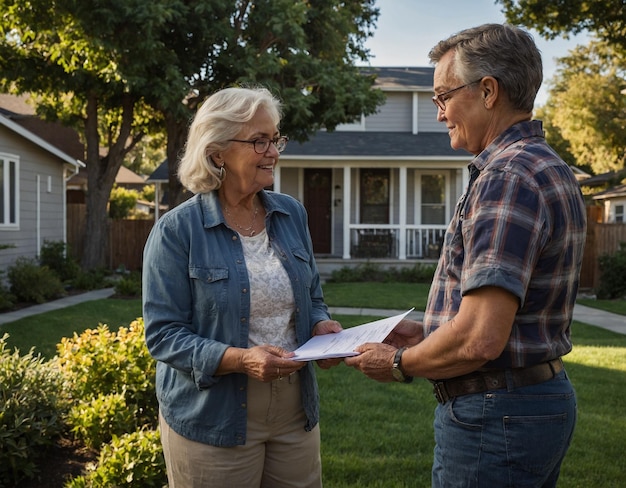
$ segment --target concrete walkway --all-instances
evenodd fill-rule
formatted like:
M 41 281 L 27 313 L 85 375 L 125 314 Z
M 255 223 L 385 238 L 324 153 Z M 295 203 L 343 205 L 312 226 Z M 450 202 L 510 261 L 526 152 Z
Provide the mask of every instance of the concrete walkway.
M 576 304 L 574 310 L 574 320 L 587 324 L 596 326 L 618 333 L 626 335 L 626 316 L 603 311 L 601 310 Z M 392 316 L 404 313 L 407 310 L 390 310 L 359 308 L 337 307 L 328 307 L 332 315 L 363 315 L 380 316 L 384 317 L 388 316 Z M 414 311 L 409 314 L 408 318 L 415 320 L 422 320 L 424 312 Z
M 53 301 L 6 313 L 0 315 L 0 324 L 10 323 L 25 317 L 35 315 L 89 301 L 107 298 L 114 294 L 114 288 L 107 288 L 93 291 L 78 295 L 74 295 Z M 591 325 L 597 326 L 618 333 L 626 335 L 626 316 L 616 314 L 576 304 L 574 310 L 574 320 Z M 395 310 L 360 308 L 338 307 L 328 307 L 332 315 L 365 315 L 385 317 L 403 314 L 406 310 Z M 421 320 L 424 312 L 412 311 L 408 317 L 415 320 Z
M 75 295 L 68 296 L 60 299 L 6 313 L 0 314 L 0 324 L 13 322 L 22 318 L 64 308 L 70 306 L 85 302 L 90 301 L 108 298 L 114 294 L 114 288 L 106 288 Z

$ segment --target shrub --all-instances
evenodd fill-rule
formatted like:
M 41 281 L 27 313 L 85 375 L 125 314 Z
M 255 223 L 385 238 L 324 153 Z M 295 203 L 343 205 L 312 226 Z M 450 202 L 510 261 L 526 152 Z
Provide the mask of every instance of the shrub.
M 15 263 L 8 268 L 7 276 L 10 284 L 10 290 L 16 297 L 18 301 L 39 303 L 43 303 L 52 299 L 60 297 L 64 294 L 64 288 L 58 276 L 46 266 L 41 266 L 33 259 L 21 257 L 16 259 Z
M 115 285 L 115 293 L 122 296 L 129 297 L 136 297 L 141 296 L 142 289 L 141 278 L 141 274 L 137 272 L 133 272 L 128 275 L 121 278 Z
M 96 269 L 84 271 L 80 269 L 72 283 L 74 288 L 80 290 L 92 290 L 101 289 L 107 287 L 107 272 L 101 269 Z
M 398 269 L 394 267 L 383 269 L 379 264 L 367 262 L 354 267 L 345 266 L 338 270 L 333 271 L 328 282 L 340 283 L 351 282 L 398 282 L 431 283 L 436 268 L 435 265 L 417 263 L 411 268 L 404 268 Z
M 81 420 L 75 414 L 68 418 L 68 425 L 81 435 L 93 435 L 92 439 L 85 437 L 83 441 L 95 447 L 103 439 L 110 435 L 146 426 L 156 426 L 158 409 L 156 399 L 154 382 L 156 369 L 156 363 L 149 353 L 144 341 L 144 332 L 143 319 L 139 318 L 127 327 L 121 327 L 116 333 L 110 331 L 106 325 L 101 325 L 96 329 L 88 329 L 80 335 L 74 334 L 73 338 L 63 338 L 57 349 L 58 355 L 56 359 L 66 383 L 65 390 L 71 392 L 75 407 L 90 412 L 99 406 L 108 409 L 107 417 L 113 424 L 101 423 L 97 416 L 90 414 Z M 117 413 L 113 407 L 133 412 L 133 426 L 126 424 L 126 417 Z M 117 399 L 105 399 L 110 395 L 121 395 L 124 400 L 123 404 Z M 100 399 L 94 404 L 93 398 Z M 107 428 L 111 432 L 104 432 Z
M 17 300 L 14 294 L 11 293 L 2 276 L 4 272 L 3 270 L 0 270 L 0 310 L 8 310 L 12 308 Z
M 82 399 L 71 407 L 67 419 L 67 423 L 72 426 L 71 432 L 88 447 L 98 449 L 105 443 L 110 441 L 114 435 L 119 435 L 136 429 L 134 417 L 136 413 L 134 408 L 129 408 L 126 403 L 125 392 L 117 394 L 100 394 L 92 399 Z
M 68 250 L 65 243 L 61 241 L 45 241 L 41 249 L 39 261 L 41 266 L 46 266 L 58 275 L 61 281 L 68 281 L 74 279 L 81 268 L 76 261 L 70 257 Z
M 167 485 L 166 470 L 158 430 L 142 430 L 119 436 L 115 436 L 109 444 L 104 446 L 100 454 L 97 464 L 84 476 L 80 476 L 65 484 L 65 488 L 76 488 L 145 487 L 162 487 Z
M 123 219 L 127 217 L 135 206 L 139 197 L 139 193 L 135 190 L 132 190 L 115 186 L 111 192 L 109 202 L 109 217 L 113 219 Z
M 34 477 L 37 470 L 36 464 L 44 448 L 53 444 L 64 428 L 60 418 L 63 413 L 64 404 L 59 394 L 62 390 L 62 380 L 58 371 L 38 355 L 34 357 L 32 348 L 26 355 L 21 356 L 18 350 L 11 352 L 7 349 L 6 340 L 9 335 L 5 334 L 0 340 L 0 395 L 2 406 L 0 413 L 0 487 L 16 485 L 21 479 Z
M 600 279 L 600 283 L 597 292 L 598 299 L 611 299 L 622 298 L 626 296 L 626 242 L 622 242 L 618 251 L 612 255 L 605 254 L 599 257 Z

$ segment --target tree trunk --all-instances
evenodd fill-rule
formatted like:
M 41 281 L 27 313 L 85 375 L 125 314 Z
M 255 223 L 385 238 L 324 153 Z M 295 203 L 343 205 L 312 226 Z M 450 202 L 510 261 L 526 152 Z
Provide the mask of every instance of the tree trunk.
M 179 160 L 183 152 L 187 135 L 188 121 L 179 119 L 169 113 L 165 113 L 165 119 L 167 134 L 167 150 L 168 172 L 168 199 L 169 209 L 173 208 L 185 200 L 184 190 L 177 176 L 178 166 Z
M 89 96 L 87 100 L 87 116 L 85 122 L 85 130 L 87 145 L 87 165 L 88 187 L 86 199 L 86 224 L 83 254 L 81 264 L 83 269 L 89 270 L 108 266 L 106 256 L 108 233 L 108 213 L 107 206 L 117 173 L 122 165 L 124 156 L 141 136 L 130 138 L 132 126 L 134 105 L 132 99 L 128 97 L 122 101 L 123 110 L 122 119 L 116 138 L 111 138 L 107 156 L 100 156 L 100 139 L 98 131 L 98 99 L 94 96 Z

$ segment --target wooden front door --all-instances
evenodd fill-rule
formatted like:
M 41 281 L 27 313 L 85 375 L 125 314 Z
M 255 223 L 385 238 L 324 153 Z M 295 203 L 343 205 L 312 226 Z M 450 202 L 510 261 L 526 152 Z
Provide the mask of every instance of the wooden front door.
M 308 212 L 309 226 L 313 244 L 313 249 L 316 254 L 331 254 L 331 216 L 332 174 L 331 169 L 304 169 L 304 205 Z

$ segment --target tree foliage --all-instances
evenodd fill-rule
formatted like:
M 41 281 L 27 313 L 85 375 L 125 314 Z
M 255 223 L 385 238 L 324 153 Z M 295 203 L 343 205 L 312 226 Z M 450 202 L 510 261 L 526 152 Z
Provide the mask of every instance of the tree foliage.
M 372 90 L 373 78 L 361 76 L 355 62 L 369 59 L 363 42 L 371 35 L 379 13 L 372 0 L 346 2 L 339 0 L 65 0 L 0 0 L 0 68 L 3 74 L 0 84 L 5 89 L 36 94 L 39 98 L 38 114 L 70 124 L 84 133 L 88 174 L 87 223 L 83 267 L 90 269 L 104 264 L 103 243 L 107 222 L 107 201 L 117 173 L 124 159 L 147 134 L 166 127 L 170 181 L 170 203 L 179 201 L 180 188 L 175 173 L 191 116 L 207 95 L 223 87 L 241 84 L 263 84 L 274 92 L 286 103 L 282 131 L 299 141 L 321 127 L 331 130 L 338 124 L 353 121 L 362 114 L 371 114 L 382 101 L 382 93 Z
M 574 156 L 576 164 L 580 166 L 589 165 L 595 174 L 621 169 L 625 167 L 626 137 L 626 97 L 620 92 L 624 87 L 626 65 L 608 44 L 595 41 L 586 46 L 579 46 L 570 52 L 570 55 L 559 60 L 557 73 L 551 83 L 550 94 L 545 110 L 546 117 L 550 120 L 549 126 L 557 129 L 558 136 L 567 142 L 567 150 Z M 550 134 L 548 129 L 548 137 L 551 143 Z
M 613 46 L 616 51 L 626 52 L 626 3 L 621 0 L 495 0 L 502 5 L 507 21 L 535 29 L 544 37 L 548 39 L 553 39 L 559 36 L 567 37 L 571 34 L 577 34 L 584 31 L 592 33 L 596 38 Z

